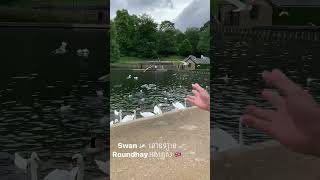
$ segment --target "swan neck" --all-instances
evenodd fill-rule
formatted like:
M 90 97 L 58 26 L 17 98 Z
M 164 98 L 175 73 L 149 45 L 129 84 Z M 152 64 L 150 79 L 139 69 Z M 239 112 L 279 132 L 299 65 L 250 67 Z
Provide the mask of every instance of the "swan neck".
M 243 131 L 242 122 L 242 118 L 240 118 L 239 121 L 239 145 L 243 145 Z
M 29 162 L 28 163 L 30 166 L 30 170 L 31 180 L 38 180 L 38 170 L 39 166 L 37 162 L 35 161 L 37 160 L 31 159 L 27 161 Z
M 84 180 L 84 166 L 83 162 L 81 162 L 78 164 L 78 168 L 77 179 L 75 180 Z

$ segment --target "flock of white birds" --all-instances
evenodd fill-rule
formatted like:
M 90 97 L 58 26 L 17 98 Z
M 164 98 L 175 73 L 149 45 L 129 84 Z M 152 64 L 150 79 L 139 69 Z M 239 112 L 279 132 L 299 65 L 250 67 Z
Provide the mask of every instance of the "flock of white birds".
M 84 160 L 82 154 L 78 153 L 72 156 L 72 161 L 73 161 L 71 170 L 64 170 L 58 169 L 54 170 L 44 177 L 44 180 L 84 180 Z M 40 166 L 42 162 L 36 152 L 32 152 L 30 158 L 26 159 L 21 156 L 17 151 L 14 156 L 14 163 L 17 168 L 25 171 L 25 173 L 30 170 L 31 180 L 39 180 L 38 173 Z M 94 138 L 94 142 L 91 141 L 89 145 L 85 148 L 84 152 L 87 154 L 95 154 L 103 151 L 101 146 L 97 147 L 96 145 L 91 143 L 96 143 Z M 109 174 L 108 170 L 109 168 L 109 162 L 99 161 L 101 160 L 95 160 L 96 164 L 101 171 L 106 174 Z M 67 42 L 62 42 L 60 47 L 50 53 L 57 55 L 61 55 L 67 53 Z M 86 48 L 84 49 L 78 49 L 76 53 L 78 56 L 87 58 L 91 52 Z M 59 110 L 61 113 L 65 113 L 69 112 L 74 109 L 69 105 L 61 104 Z M 97 90 L 95 94 L 99 97 L 104 97 L 103 90 Z M 102 77 L 100 77 L 98 81 L 105 81 L 108 77 L 108 75 Z
M 56 49 L 51 52 L 52 53 L 56 55 L 61 55 L 67 53 L 67 49 L 66 49 L 68 44 L 66 42 L 62 42 L 59 48 Z M 77 56 L 88 58 L 90 53 L 89 49 L 85 48 L 86 49 L 78 49 L 76 52 Z
M 114 115 L 117 117 L 119 117 L 119 119 L 112 120 L 110 123 L 110 125 L 111 127 L 116 124 L 119 123 L 123 123 L 135 120 L 137 119 L 137 114 L 136 110 L 133 110 L 133 114 L 127 115 L 123 117 L 123 112 L 122 110 L 116 111 L 118 110 L 114 110 Z M 150 117 L 162 114 L 163 113 L 161 109 L 161 106 L 164 105 L 160 103 L 160 104 L 154 106 L 153 108 L 153 112 L 142 112 L 141 110 L 140 115 L 145 118 L 147 117 Z M 182 103 L 178 102 L 171 103 L 173 104 L 174 110 L 179 110 L 188 108 L 187 107 L 186 102 L 186 98 L 185 101 L 184 106 Z
M 84 180 L 84 176 L 85 170 L 84 171 L 85 163 L 84 159 L 81 153 L 77 153 L 72 156 L 72 160 L 71 167 L 69 170 L 56 169 L 52 171 L 47 175 L 45 176 L 43 180 Z M 37 180 L 41 179 L 38 176 L 40 170 L 40 166 L 45 163 L 41 161 L 41 160 L 36 152 L 32 152 L 30 158 L 27 159 L 22 157 L 17 151 L 14 155 L 14 162 L 15 166 L 19 169 L 24 170 L 25 174 L 28 171 L 31 177 L 31 180 Z M 103 152 L 102 146 L 96 146 L 95 142 L 94 141 L 94 147 L 91 141 L 91 143 L 85 148 L 84 152 L 87 154 L 96 154 L 100 152 Z M 97 160 L 96 158 L 95 162 L 100 171 L 101 171 L 106 174 L 109 174 L 108 169 L 109 171 L 109 161 L 103 162 L 105 161 Z M 93 140 L 95 141 L 95 137 Z
M 133 121 L 137 119 L 137 111 L 135 110 L 133 110 L 133 114 L 128 114 L 130 115 L 123 116 L 123 112 L 120 108 L 119 112 L 118 110 L 114 110 L 114 114 L 117 118 L 111 121 L 110 122 L 110 127 L 114 126 L 115 124 L 128 122 Z M 153 112 L 148 112 L 142 111 L 138 113 L 144 118 L 150 117 L 162 114 L 163 112 L 161 109 L 162 105 L 163 106 L 165 105 L 161 103 L 156 105 L 153 108 Z M 187 107 L 186 99 L 184 99 L 184 104 L 181 103 L 177 101 L 172 103 L 172 106 L 175 108 L 172 110 L 177 110 L 186 109 Z M 145 84 L 141 86 L 141 88 L 145 88 L 147 90 L 156 90 L 157 88 L 158 87 L 154 84 Z M 138 77 L 133 77 L 132 75 L 128 75 L 128 76 L 125 78 L 129 80 L 130 79 L 137 80 L 140 78 Z M 145 98 L 141 98 L 140 101 L 143 102 L 145 101 Z M 130 98 L 133 96 L 131 95 L 127 96 Z M 140 89 L 140 93 L 143 93 L 142 89 L 141 91 Z M 167 100 L 167 98 L 164 98 L 164 100 Z M 167 92 L 165 91 L 164 91 L 165 93 Z

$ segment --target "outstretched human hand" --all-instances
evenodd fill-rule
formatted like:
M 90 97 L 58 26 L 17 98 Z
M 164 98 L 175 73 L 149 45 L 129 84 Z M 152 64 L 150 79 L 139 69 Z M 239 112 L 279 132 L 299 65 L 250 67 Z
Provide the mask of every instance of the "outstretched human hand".
M 200 108 L 201 109 L 208 111 L 210 111 L 210 97 L 207 91 L 200 86 L 200 85 L 196 83 L 197 84 L 192 84 L 192 91 L 194 95 L 195 96 L 187 96 L 187 101 Z
M 277 91 L 271 90 L 264 90 L 261 95 L 276 109 L 274 110 L 261 109 L 255 106 L 249 106 L 243 118 L 244 122 L 248 125 L 270 134 L 274 138 L 291 150 L 296 152 L 320 156 L 320 143 L 318 142 L 320 137 L 320 110 L 317 104 L 310 94 L 305 91 L 286 77 L 280 70 L 274 70 L 271 72 L 265 71 L 262 75 L 265 82 L 269 85 L 277 89 Z

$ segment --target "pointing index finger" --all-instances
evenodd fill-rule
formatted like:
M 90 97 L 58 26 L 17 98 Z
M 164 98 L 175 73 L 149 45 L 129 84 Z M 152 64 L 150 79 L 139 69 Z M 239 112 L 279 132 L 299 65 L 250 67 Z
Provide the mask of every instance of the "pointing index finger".
M 265 71 L 262 74 L 262 76 L 266 83 L 276 88 L 280 91 L 281 95 L 285 96 L 289 96 L 295 94 L 296 94 L 301 91 L 301 88 L 292 81 L 283 73 L 280 70 L 276 69 L 271 72 Z

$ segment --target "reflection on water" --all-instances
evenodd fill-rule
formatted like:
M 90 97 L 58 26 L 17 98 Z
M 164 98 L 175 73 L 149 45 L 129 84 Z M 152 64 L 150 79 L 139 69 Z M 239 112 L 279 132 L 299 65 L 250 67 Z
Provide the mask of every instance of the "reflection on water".
M 99 83 L 89 80 L 88 74 L 81 74 L 79 78 L 64 79 L 54 78 L 50 80 L 37 73 L 33 73 L 22 76 L 18 76 L 12 77 L 1 83 L 0 96 L 1 101 L 0 134 L 0 147 L 1 151 L 11 153 L 20 152 L 29 156 L 31 151 L 37 152 L 42 160 L 46 162 L 41 172 L 44 175 L 57 168 L 67 168 L 69 158 L 75 153 L 82 152 L 90 140 L 91 134 L 94 134 L 105 143 L 105 150 L 109 146 L 106 141 L 109 132 L 107 132 L 107 125 L 101 125 L 99 120 L 107 114 L 107 101 L 106 97 L 98 97 L 95 90 L 105 88 L 106 84 Z M 96 157 L 85 154 L 86 174 L 90 176 L 104 176 L 98 169 L 94 162 L 94 158 L 98 158 L 103 159 L 104 153 Z M 71 106 L 72 110 L 63 113 L 59 111 L 62 104 Z
M 234 138 L 238 139 L 239 133 L 238 123 L 240 115 L 242 115 L 246 106 L 251 104 L 255 104 L 260 107 L 270 107 L 268 103 L 261 98 L 261 91 L 266 87 L 264 83 L 261 79 L 261 72 L 264 70 L 270 70 L 274 68 L 278 68 L 282 70 L 292 79 L 307 89 L 315 96 L 319 95 L 320 84 L 320 71 L 318 70 L 319 64 L 320 46 L 319 42 L 303 41 L 255 41 L 241 42 L 234 40 L 228 41 L 217 41 L 214 48 L 216 67 L 215 68 L 217 72 L 214 73 L 213 85 L 211 86 L 214 96 L 212 106 L 213 110 L 211 127 L 217 126 L 229 132 Z M 264 141 L 272 138 L 251 128 L 244 128 L 244 139 L 246 144 Z M 309 76 L 316 79 L 307 87 L 306 81 Z M 231 78 L 227 84 L 222 78 L 227 74 Z
M 60 26 L 50 27 L 40 24 L 29 25 L 24 23 L 20 27 L 0 26 L 0 38 L 2 42 L 0 46 L 1 51 L 0 56 L 0 151 L 12 154 L 19 151 L 28 158 L 32 151 L 37 152 L 44 163 L 41 167 L 41 179 L 52 170 L 58 168 L 65 169 L 69 167 L 69 159 L 74 153 L 82 152 L 90 141 L 90 136 L 95 133 L 98 139 L 102 141 L 106 150 L 109 145 L 107 141 L 109 136 L 108 124 L 100 124 L 100 119 L 108 115 L 108 84 L 96 82 L 97 78 L 105 74 L 108 67 L 107 61 L 108 53 L 105 49 L 107 45 L 107 28 L 97 28 L 91 27 L 83 28 L 74 26 L 65 28 Z M 85 174 L 87 180 L 93 177 L 106 177 L 95 164 L 94 159 L 106 160 L 109 152 L 105 152 L 96 156 L 83 154 L 85 159 Z M 13 175 L 22 171 L 10 171 L 4 170 L 2 164 L 14 163 L 0 157 L 0 179 L 17 178 Z M 59 47 L 62 41 L 67 42 L 66 53 L 58 55 L 50 53 L 55 49 Z M 86 58 L 76 56 L 77 49 L 90 49 L 90 55 Z M 60 112 L 60 105 L 70 105 L 72 110 L 64 113 Z M 104 97 L 99 97 L 95 90 L 105 90 Z
M 137 118 L 141 117 L 139 113 L 140 111 L 145 112 L 153 112 L 154 105 L 163 104 L 161 108 L 163 112 L 172 111 L 173 109 L 172 103 L 176 101 L 183 103 L 186 95 L 191 95 L 191 83 L 198 83 L 209 90 L 209 72 L 200 71 L 188 72 L 177 72 L 173 71 L 161 72 L 142 72 L 126 70 L 111 70 L 111 98 L 110 103 L 111 115 L 111 119 L 115 119 L 113 110 L 121 110 L 127 114 L 132 114 L 132 110 L 137 110 Z M 140 87 L 146 84 L 153 84 L 154 88 L 148 88 Z M 132 79 L 126 79 L 130 74 Z M 137 80 L 133 79 L 138 76 Z M 187 106 L 191 106 L 189 103 Z

